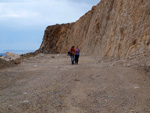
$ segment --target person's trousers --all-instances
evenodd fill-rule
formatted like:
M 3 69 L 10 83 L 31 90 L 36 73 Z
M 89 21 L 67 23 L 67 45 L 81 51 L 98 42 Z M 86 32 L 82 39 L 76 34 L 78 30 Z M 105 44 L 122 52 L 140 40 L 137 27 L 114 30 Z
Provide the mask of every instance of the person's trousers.
M 75 55 L 75 63 L 78 64 L 79 59 L 79 55 Z
M 75 58 L 75 56 L 71 56 L 71 63 L 74 64 Z

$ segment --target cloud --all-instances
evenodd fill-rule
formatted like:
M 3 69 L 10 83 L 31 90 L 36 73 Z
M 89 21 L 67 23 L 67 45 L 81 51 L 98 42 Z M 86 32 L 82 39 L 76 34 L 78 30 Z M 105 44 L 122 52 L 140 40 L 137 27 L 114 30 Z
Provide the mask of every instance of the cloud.
M 3 13 L 0 14 L 0 18 L 24 18 L 29 17 L 38 16 L 38 13 L 34 12 L 22 11 L 16 11 L 18 12 L 14 11 L 7 10 L 7 12 Z
M 24 2 L 37 1 L 41 1 L 39 0 L 1 0 L 0 3 L 5 2 Z
M 0 3 L 0 19 L 2 20 L 7 19 L 11 18 L 9 19 L 14 18 L 22 18 L 31 17 L 38 16 L 38 13 L 34 11 L 32 11 L 32 10 L 27 8 L 26 5 L 29 3 L 24 3 L 16 2 L 18 3 L 12 2 L 10 3 Z
M 59 23 L 75 21 L 87 11 L 90 7 L 88 4 L 82 3 L 76 3 L 72 1 L 66 0 L 43 0 L 33 1 L 27 2 L 29 0 L 23 0 L 26 1 L 25 3 L 20 2 L 16 2 L 21 0 L 14 1 L 16 0 L 12 0 L 15 2 L 3 3 L 0 3 L 0 18 L 1 22 L 6 19 L 8 20 L 12 18 L 21 18 L 21 20 L 17 20 L 17 22 L 21 21 L 26 20 L 31 23 L 24 23 L 27 24 L 41 24 L 41 22 L 46 23 Z

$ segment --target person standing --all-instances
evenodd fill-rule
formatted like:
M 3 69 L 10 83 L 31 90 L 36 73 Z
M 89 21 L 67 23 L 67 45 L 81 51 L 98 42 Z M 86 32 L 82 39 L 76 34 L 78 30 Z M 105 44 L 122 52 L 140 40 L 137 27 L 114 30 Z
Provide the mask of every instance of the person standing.
M 76 53 L 75 56 L 75 62 L 77 65 L 79 60 L 80 48 L 79 50 L 78 46 L 76 46 L 75 53 Z
M 71 55 L 70 54 L 71 57 L 71 62 L 73 66 L 75 59 L 75 46 L 72 46 L 71 51 L 70 49 Z

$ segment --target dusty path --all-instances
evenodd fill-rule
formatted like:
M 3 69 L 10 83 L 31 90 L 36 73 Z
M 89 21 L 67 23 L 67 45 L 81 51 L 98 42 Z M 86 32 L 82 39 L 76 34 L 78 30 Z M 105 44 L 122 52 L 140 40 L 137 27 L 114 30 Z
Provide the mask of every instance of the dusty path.
M 6 69 L 0 70 L 0 113 L 150 113 L 150 80 L 145 74 L 138 70 L 131 67 L 126 67 L 119 65 L 114 66 L 107 62 L 108 63 L 97 62 L 94 57 L 85 56 L 80 58 L 80 65 L 70 65 L 70 60 L 68 56 L 64 55 L 44 55 L 40 54 L 35 57 L 24 60 L 21 65 L 13 68 Z M 55 56 L 55 58 L 51 58 L 51 56 Z

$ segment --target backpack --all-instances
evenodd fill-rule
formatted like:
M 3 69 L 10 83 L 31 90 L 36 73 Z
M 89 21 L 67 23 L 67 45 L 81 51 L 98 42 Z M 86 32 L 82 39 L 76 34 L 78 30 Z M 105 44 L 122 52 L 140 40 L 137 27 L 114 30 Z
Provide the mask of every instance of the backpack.
M 67 56 L 71 56 L 71 52 L 69 50 L 67 54 L 69 55 Z

